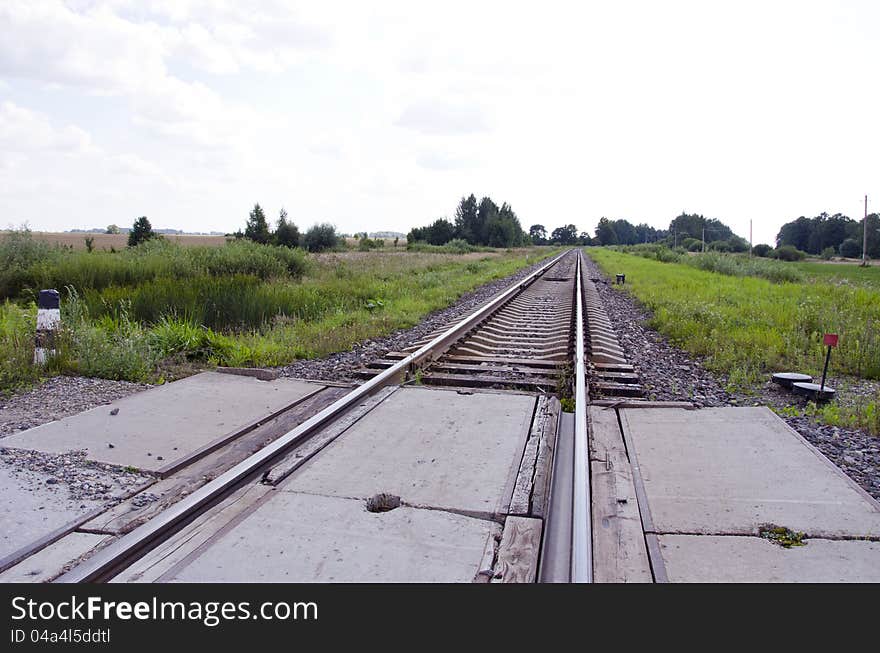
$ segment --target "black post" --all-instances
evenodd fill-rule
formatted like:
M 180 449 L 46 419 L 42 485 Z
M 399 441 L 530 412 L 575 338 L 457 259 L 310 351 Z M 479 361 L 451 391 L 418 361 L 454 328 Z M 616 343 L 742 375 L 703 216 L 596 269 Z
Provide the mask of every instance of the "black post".
M 829 346 L 827 352 L 824 366 L 823 373 L 820 386 L 820 392 L 823 392 L 830 358 L 832 348 L 833 347 Z

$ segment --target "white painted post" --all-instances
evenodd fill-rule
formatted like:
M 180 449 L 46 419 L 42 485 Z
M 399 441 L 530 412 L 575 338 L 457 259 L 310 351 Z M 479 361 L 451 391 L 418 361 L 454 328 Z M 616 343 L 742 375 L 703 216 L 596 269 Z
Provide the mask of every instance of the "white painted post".
M 34 358 L 34 365 L 45 365 L 48 356 L 55 354 L 55 334 L 60 324 L 61 319 L 60 312 L 60 297 L 58 291 L 53 289 L 40 290 L 38 305 Z

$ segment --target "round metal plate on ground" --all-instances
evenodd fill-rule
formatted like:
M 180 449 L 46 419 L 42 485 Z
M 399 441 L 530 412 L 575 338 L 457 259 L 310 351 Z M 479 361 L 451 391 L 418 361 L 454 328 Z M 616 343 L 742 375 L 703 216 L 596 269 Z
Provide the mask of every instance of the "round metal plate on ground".
M 814 380 L 810 375 L 795 373 L 784 372 L 782 373 L 776 373 L 772 375 L 772 381 L 788 389 L 791 389 L 794 383 L 810 383 Z
M 821 388 L 819 384 L 803 382 L 797 382 L 792 385 L 793 391 L 797 394 L 805 395 L 818 401 L 827 401 L 831 399 L 835 396 L 835 390 L 827 385 Z

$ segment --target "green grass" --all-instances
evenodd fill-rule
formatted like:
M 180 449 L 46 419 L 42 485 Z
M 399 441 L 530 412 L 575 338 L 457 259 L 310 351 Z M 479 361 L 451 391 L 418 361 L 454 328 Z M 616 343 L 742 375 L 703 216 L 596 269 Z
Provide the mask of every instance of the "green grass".
M 235 275 L 252 276 L 261 280 L 283 277 L 298 278 L 306 271 L 306 256 L 304 252 L 283 247 L 266 246 L 243 240 L 230 243 L 223 247 L 196 246 L 184 247 L 169 241 L 156 240 L 119 252 L 71 250 L 46 244 L 31 238 L 29 232 L 8 233 L 0 239 L 0 299 L 34 300 L 41 288 L 72 288 L 81 294 L 87 291 L 97 291 L 112 287 L 131 287 L 161 279 L 178 280 Z
M 809 261 L 795 262 L 786 264 L 801 273 L 806 277 L 814 280 L 835 283 L 853 283 L 880 288 L 880 261 L 874 261 L 867 268 L 855 263 L 825 263 Z
M 607 274 L 626 273 L 626 284 L 623 288 L 641 301 L 653 314 L 650 325 L 681 348 L 704 358 L 707 369 L 726 375 L 731 390 L 752 391 L 766 380 L 768 373 L 784 370 L 795 370 L 817 375 L 821 374 L 825 351 L 821 343 L 823 332 L 839 333 L 840 345 L 832 355 L 831 374 L 873 379 L 880 379 L 880 287 L 857 284 L 835 284 L 809 279 L 802 283 L 774 283 L 764 278 L 736 277 L 697 269 L 681 263 L 665 263 L 603 248 L 591 248 L 588 252 Z M 869 403 L 880 403 L 879 398 L 857 408 L 865 415 L 853 418 L 864 426 L 876 423 L 876 413 L 868 414 Z
M 427 313 L 447 306 L 465 292 L 491 280 L 502 278 L 555 252 L 546 248 L 479 253 L 381 251 L 309 255 L 298 251 L 246 243 L 232 243 L 223 248 L 183 248 L 161 243 L 118 253 L 87 253 L 33 246 L 26 236 L 0 245 L 0 279 L 30 279 L 0 313 L 0 353 L 6 361 L 0 369 L 0 390 L 6 391 L 35 381 L 40 376 L 62 372 L 133 381 L 158 380 L 170 360 L 232 366 L 272 366 L 349 349 L 354 343 L 417 324 Z M 32 368 L 35 309 L 31 298 L 40 287 L 62 287 L 62 331 L 55 356 L 45 371 Z M 53 271 L 41 277 L 33 271 L 40 269 Z

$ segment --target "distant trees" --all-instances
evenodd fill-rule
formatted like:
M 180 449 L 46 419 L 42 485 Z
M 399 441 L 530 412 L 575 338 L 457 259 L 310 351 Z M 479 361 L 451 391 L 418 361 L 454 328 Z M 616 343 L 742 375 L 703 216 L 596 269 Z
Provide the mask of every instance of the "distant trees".
M 253 210 L 250 212 L 244 233 L 244 237 L 262 244 L 269 243 L 271 236 L 266 218 L 262 209 L 258 203 L 256 203 Z
M 864 224 L 861 220 L 857 221 L 839 213 L 832 215 L 824 212 L 812 218 L 801 216 L 794 220 L 783 225 L 777 235 L 777 247 L 788 245 L 810 254 L 819 255 L 828 248 L 833 248 L 843 256 L 855 258 L 861 256 Z M 873 258 L 880 257 L 880 215 L 872 214 L 867 217 L 868 224 L 867 255 Z
M 328 223 L 321 223 L 313 226 L 307 231 L 302 240 L 303 246 L 310 252 L 320 252 L 335 248 L 339 245 L 339 238 L 336 233 L 334 226 Z
M 302 237 L 297 226 L 289 219 L 287 211 L 281 207 L 275 230 L 271 231 L 264 212 L 260 204 L 256 203 L 248 218 L 244 232 L 239 231 L 234 234 L 236 238 L 246 238 L 258 243 L 279 245 L 293 248 L 301 245 Z
M 617 233 L 613 223 L 607 218 L 601 217 L 597 226 L 595 241 L 597 245 L 603 246 L 619 244 Z
M 534 245 L 545 245 L 547 242 L 547 235 L 546 228 L 540 224 L 535 224 L 530 227 L 529 231 L 529 235 Z
M 300 241 L 300 234 L 296 225 L 287 219 L 288 215 L 285 209 L 281 207 L 276 229 L 273 235 L 273 240 L 275 244 L 293 248 L 298 246 Z
M 569 245 L 577 244 L 578 236 L 578 232 L 577 227 L 573 224 L 569 224 L 562 227 L 558 227 L 552 232 L 550 240 L 552 244 Z
M 107 226 L 105 234 L 118 234 L 121 232 L 120 231 L 119 227 L 115 224 L 111 224 Z
M 433 245 L 441 245 L 445 244 L 456 237 L 456 229 L 454 225 L 443 217 L 434 221 L 431 225 L 420 228 L 413 228 L 407 236 L 407 242 L 423 241 Z
M 128 244 L 129 247 L 134 247 L 157 236 L 153 231 L 150 222 L 146 216 L 142 216 L 136 219 L 130 232 L 129 231 Z
M 490 197 L 484 197 L 478 203 L 475 194 L 462 198 L 456 209 L 453 223 L 444 218 L 437 219 L 429 226 L 412 228 L 406 239 L 411 243 L 421 241 L 436 245 L 443 245 L 454 239 L 461 239 L 472 245 L 499 247 L 511 247 L 520 246 L 526 243 L 527 237 L 522 229 L 518 218 L 510 205 L 504 202 L 500 208 Z

